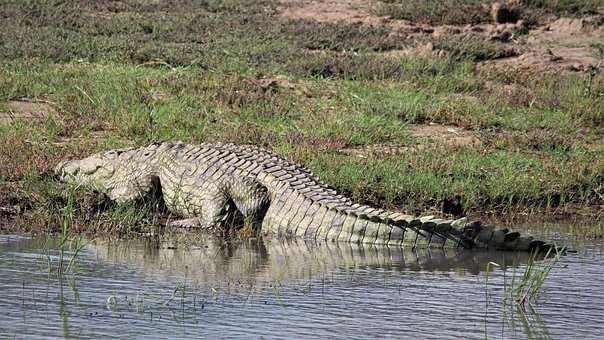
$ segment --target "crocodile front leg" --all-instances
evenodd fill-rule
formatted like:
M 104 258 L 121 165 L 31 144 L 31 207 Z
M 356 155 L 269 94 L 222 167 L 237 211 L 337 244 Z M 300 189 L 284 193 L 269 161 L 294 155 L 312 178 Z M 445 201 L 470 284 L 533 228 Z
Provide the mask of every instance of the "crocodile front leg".
M 222 185 L 213 181 L 202 181 L 196 182 L 192 180 L 181 178 L 181 181 L 174 182 L 162 178 L 162 193 L 167 206 L 170 211 L 185 218 L 181 220 L 176 220 L 167 225 L 174 227 L 197 228 L 212 230 L 217 230 L 233 219 L 236 208 L 231 199 L 229 198 Z
M 221 230 L 226 226 L 236 224 L 236 221 L 241 220 L 240 214 L 231 200 L 223 195 L 213 195 L 203 200 L 198 210 L 196 209 L 197 215 L 193 217 L 173 221 L 167 224 L 171 227 L 193 229 L 191 228 L 216 231 L 217 230 Z
M 270 200 L 267 188 L 251 177 L 240 177 L 223 175 L 219 178 L 205 175 L 200 175 L 192 177 L 187 177 L 183 175 L 175 176 L 166 171 L 160 179 L 163 197 L 169 210 L 186 218 L 168 224 L 177 227 L 198 228 L 225 231 L 226 227 L 238 227 L 248 223 L 255 229 L 257 229 L 268 207 Z

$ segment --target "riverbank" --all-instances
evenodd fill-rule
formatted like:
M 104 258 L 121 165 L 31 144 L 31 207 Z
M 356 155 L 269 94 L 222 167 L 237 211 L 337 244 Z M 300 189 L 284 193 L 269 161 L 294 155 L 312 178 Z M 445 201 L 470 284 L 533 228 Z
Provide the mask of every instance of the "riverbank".
M 212 1 L 201 4 L 182 2 L 179 6 L 122 1 L 67 4 L 50 1 L 0 6 L 0 42 L 0 229 L 57 230 L 68 219 L 75 230 L 126 233 L 160 223 L 167 217 L 160 204 L 142 203 L 127 207 L 114 205 L 92 194 L 76 192 L 56 182 L 51 170 L 60 159 L 79 157 L 110 148 L 144 145 L 157 140 L 180 140 L 187 143 L 229 142 L 261 145 L 307 166 L 338 190 L 359 202 L 412 213 L 439 213 L 450 203 L 466 214 L 584 215 L 597 219 L 604 215 L 604 79 L 602 73 L 602 12 L 587 1 L 581 9 L 547 8 L 518 28 L 490 22 L 481 13 L 477 22 L 452 22 L 428 18 L 415 24 L 391 7 L 335 7 L 340 21 L 314 16 L 309 10 L 325 2 L 308 1 L 301 5 L 268 1 Z

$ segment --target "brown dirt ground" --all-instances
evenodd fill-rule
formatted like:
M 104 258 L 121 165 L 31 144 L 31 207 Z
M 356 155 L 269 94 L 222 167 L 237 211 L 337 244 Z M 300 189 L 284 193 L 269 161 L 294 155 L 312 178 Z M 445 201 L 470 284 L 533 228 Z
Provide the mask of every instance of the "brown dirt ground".
M 367 0 L 283 0 L 279 10 L 281 16 L 286 19 L 293 20 L 303 19 L 334 23 L 338 22 L 357 23 L 374 26 L 384 26 L 392 29 L 394 34 L 422 41 L 426 38 L 437 38 L 449 35 L 475 35 L 494 40 L 505 39 L 511 48 L 520 51 L 520 55 L 483 62 L 478 67 L 493 67 L 499 69 L 527 69 L 559 71 L 585 71 L 596 70 L 604 73 L 604 52 L 598 50 L 597 44 L 604 42 L 604 11 L 596 15 L 580 18 L 560 18 L 542 26 L 533 28 L 525 35 L 516 35 L 516 30 L 526 30 L 521 21 L 515 24 L 488 24 L 457 26 L 448 25 L 434 26 L 418 24 L 405 20 L 394 20 L 388 17 L 380 17 L 371 13 L 372 2 Z M 410 54 L 427 54 L 439 57 L 447 56 L 443 51 L 434 50 L 433 45 L 429 43 L 404 50 L 387 51 L 387 53 L 394 56 Z
M 409 129 L 415 143 L 411 145 L 376 144 L 359 148 L 344 148 L 339 150 L 339 152 L 364 158 L 372 156 L 394 155 L 416 150 L 420 150 L 432 146 L 444 146 L 450 148 L 454 148 L 466 146 L 477 146 L 482 145 L 481 140 L 471 131 L 452 125 L 444 125 L 432 123 L 428 124 L 422 124 L 414 125 Z
M 34 99 L 21 99 L 10 101 L 4 105 L 9 109 L 4 112 L 0 111 L 0 122 L 19 119 L 24 119 L 29 120 L 34 119 L 39 120 L 52 115 L 56 113 L 56 111 L 50 103 L 44 100 Z
M 357 0 L 301 0 L 283 0 L 282 5 L 279 10 L 282 17 L 289 19 L 310 19 L 322 22 L 334 22 L 343 21 L 353 23 L 362 23 L 370 25 L 376 25 L 383 24 L 383 19 L 379 17 L 369 14 L 369 1 Z
M 451 125 L 444 125 L 431 123 L 431 124 L 414 125 L 411 129 L 411 134 L 414 138 L 427 140 L 428 142 L 455 146 L 482 145 L 481 141 L 475 136 L 473 132 L 462 128 Z
M 581 18 L 560 18 L 549 24 L 530 31 L 526 39 L 522 42 L 527 49 L 527 52 L 519 56 L 486 62 L 485 65 L 490 65 L 496 67 L 510 67 L 518 69 L 542 69 L 576 71 L 588 71 L 592 68 L 604 73 L 604 51 L 599 51 L 597 46 L 604 44 L 604 14 Z

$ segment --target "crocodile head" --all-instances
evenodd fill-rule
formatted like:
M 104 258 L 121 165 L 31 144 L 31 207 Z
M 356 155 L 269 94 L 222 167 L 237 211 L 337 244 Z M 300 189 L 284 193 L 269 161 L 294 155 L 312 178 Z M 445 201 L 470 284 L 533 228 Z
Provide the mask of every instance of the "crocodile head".
M 132 148 L 112 150 L 95 154 L 83 159 L 60 162 L 55 168 L 55 172 L 61 181 L 87 187 L 105 193 L 113 200 L 120 202 L 130 201 L 147 195 L 158 186 L 157 166 L 160 158 L 160 144 L 153 144 L 149 146 L 136 149 Z

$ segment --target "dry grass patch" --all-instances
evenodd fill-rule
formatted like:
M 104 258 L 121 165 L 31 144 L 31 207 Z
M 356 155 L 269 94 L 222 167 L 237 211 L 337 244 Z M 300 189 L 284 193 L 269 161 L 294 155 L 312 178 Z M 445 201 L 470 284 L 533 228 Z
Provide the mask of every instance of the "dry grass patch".
M 407 145 L 385 144 L 375 144 L 358 147 L 342 147 L 337 150 L 342 153 L 364 158 L 369 157 L 380 157 L 396 155 L 407 153 L 411 151 L 417 151 L 432 147 L 443 147 L 453 150 L 462 147 L 477 147 L 483 144 L 474 132 L 456 126 L 431 123 L 429 124 L 422 124 L 412 125 L 409 130 L 410 135 L 414 140 L 413 144 Z
M 45 100 L 33 99 L 21 99 L 19 100 L 12 100 L 5 104 L 6 110 L 0 110 L 0 123 L 5 123 L 16 120 L 42 120 L 48 117 L 54 116 L 57 112 L 51 103 Z
M 472 146 L 478 146 L 482 144 L 481 140 L 471 131 L 455 126 L 450 125 L 432 124 L 425 124 L 421 125 L 415 125 L 410 130 L 411 135 L 415 138 L 425 142 L 438 144 L 451 147 Z

